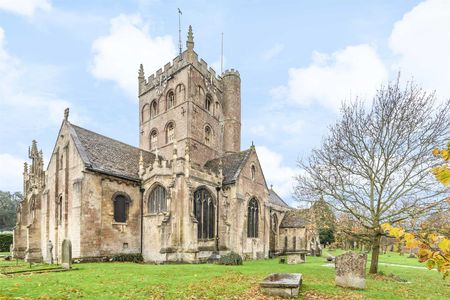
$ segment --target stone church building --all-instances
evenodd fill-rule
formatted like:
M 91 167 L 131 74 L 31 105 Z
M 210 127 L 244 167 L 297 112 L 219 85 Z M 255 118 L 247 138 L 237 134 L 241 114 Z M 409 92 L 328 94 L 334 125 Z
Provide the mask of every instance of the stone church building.
M 267 184 L 254 146 L 241 151 L 241 79 L 238 71 L 231 69 L 218 76 L 194 51 L 193 33 L 190 26 L 186 46 L 186 50 L 151 76 L 145 77 L 142 64 L 138 73 L 139 109 L 139 147 L 135 147 L 77 126 L 69 121 L 69 111 L 66 110 L 47 169 L 44 171 L 43 153 L 38 148 L 34 140 L 28 153 L 32 163 L 24 166 L 24 200 L 20 203 L 14 235 L 13 256 L 31 261 L 60 261 L 62 240 L 71 240 L 74 258 L 92 259 L 122 253 L 142 253 L 145 261 L 154 262 L 176 261 L 183 262 L 200 262 L 213 255 L 234 251 L 249 259 L 266 258 L 275 253 L 316 250 L 320 247 L 317 233 L 311 219 L 288 206 Z

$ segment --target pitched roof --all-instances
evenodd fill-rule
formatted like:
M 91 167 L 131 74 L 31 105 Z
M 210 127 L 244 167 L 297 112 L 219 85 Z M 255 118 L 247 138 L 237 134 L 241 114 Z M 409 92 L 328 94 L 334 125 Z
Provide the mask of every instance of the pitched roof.
M 287 212 L 286 213 L 283 219 L 280 224 L 280 228 L 300 228 L 304 227 L 308 224 L 310 223 L 309 212 L 310 214 L 309 209 L 294 209 Z
M 75 144 L 86 167 L 91 170 L 131 180 L 139 181 L 139 166 L 140 152 L 142 152 L 145 165 L 148 165 L 156 159 L 154 154 L 91 131 L 69 123 L 67 123 L 71 130 L 71 134 Z
M 290 208 L 290 206 L 285 202 L 282 199 L 272 188 L 269 191 L 269 202 L 273 204 L 288 208 Z
M 217 173 L 219 170 L 219 165 L 221 159 L 222 161 L 222 167 L 224 179 L 223 184 L 227 184 L 234 183 L 239 175 L 242 168 L 247 161 L 251 153 L 251 149 L 241 151 L 237 153 L 233 153 L 225 155 L 221 158 L 218 158 L 207 161 L 204 167 L 213 171 Z

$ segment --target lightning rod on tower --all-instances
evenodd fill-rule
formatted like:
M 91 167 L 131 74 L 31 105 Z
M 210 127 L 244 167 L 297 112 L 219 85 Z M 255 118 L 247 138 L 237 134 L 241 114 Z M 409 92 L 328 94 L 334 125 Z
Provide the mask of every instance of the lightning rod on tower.
M 181 33 L 181 19 L 182 11 L 178 8 L 179 30 L 179 52 L 181 58 L 182 50 Z

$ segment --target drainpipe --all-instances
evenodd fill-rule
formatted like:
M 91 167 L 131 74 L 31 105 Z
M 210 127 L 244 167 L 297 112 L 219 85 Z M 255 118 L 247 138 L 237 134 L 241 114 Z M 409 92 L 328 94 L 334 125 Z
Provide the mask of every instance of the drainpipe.
M 143 202 L 145 189 L 142 187 L 140 187 L 140 196 L 141 194 L 140 203 L 140 254 L 143 255 Z

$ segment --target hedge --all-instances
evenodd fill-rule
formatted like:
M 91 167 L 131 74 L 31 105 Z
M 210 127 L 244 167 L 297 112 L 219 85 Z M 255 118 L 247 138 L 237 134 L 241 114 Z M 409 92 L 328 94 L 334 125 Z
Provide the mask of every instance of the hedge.
M 0 252 L 9 252 L 10 250 L 10 246 L 13 242 L 13 234 L 11 233 L 0 233 Z

